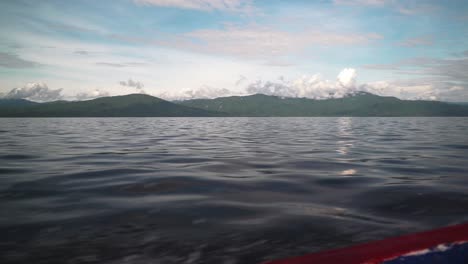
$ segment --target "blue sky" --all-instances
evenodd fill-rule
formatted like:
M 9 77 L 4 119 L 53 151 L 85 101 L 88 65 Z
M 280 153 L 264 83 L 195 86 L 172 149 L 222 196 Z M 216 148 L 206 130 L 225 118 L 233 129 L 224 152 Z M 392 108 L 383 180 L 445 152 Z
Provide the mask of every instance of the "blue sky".
M 468 1 L 366 0 L 269 1 L 213 0 L 115 0 L 111 1 L 3 0 L 0 5 L 0 92 L 3 96 L 45 101 L 59 99 L 87 99 L 101 96 L 134 93 L 145 93 L 169 99 L 224 96 L 259 92 L 284 96 L 319 98 L 339 97 L 353 91 L 360 90 L 407 99 L 421 99 L 455 101 L 468 101 Z

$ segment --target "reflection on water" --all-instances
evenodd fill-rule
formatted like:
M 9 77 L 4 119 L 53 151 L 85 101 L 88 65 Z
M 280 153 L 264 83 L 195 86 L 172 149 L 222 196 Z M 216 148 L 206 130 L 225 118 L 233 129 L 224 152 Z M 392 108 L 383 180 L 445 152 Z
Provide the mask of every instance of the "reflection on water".
M 344 170 L 339 174 L 342 175 L 347 176 L 356 174 L 358 172 L 354 169 L 346 169 L 348 170 Z
M 337 119 L 338 131 L 338 137 L 343 140 L 338 140 L 337 143 L 338 147 L 337 152 L 342 155 L 347 155 L 352 147 L 353 147 L 353 143 L 355 139 L 355 138 L 352 137 L 352 118 L 348 117 L 341 117 Z
M 350 118 L 152 118 L 0 119 L 0 229 L 1 263 L 256 263 L 272 259 L 302 254 L 460 222 L 468 221 L 468 163 L 468 118 Z

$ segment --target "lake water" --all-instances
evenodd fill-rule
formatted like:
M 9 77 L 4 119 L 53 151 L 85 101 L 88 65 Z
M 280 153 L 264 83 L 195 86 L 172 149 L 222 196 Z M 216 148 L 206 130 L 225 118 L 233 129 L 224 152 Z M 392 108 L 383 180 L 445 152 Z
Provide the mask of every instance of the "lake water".
M 88 118 L 0 119 L 0 263 L 251 263 L 297 255 L 468 221 L 468 118 Z

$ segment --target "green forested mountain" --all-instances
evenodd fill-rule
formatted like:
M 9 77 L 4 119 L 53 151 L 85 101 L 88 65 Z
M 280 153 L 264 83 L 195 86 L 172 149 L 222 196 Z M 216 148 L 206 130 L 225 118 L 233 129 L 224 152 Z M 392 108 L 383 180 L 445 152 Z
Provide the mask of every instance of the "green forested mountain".
M 375 95 L 368 93 L 361 92 L 347 97 L 332 99 L 318 100 L 302 98 L 285 98 L 274 96 L 270 96 L 259 94 L 248 96 L 236 96 L 211 99 L 198 99 L 183 101 L 179 103 L 186 106 L 194 107 L 210 111 L 219 111 L 235 116 L 468 116 L 468 107 L 464 106 L 435 101 L 417 101 L 401 100 L 394 97 L 384 97 Z
M 34 105 L 39 104 L 25 99 L 1 99 L 0 97 L 0 107 L 11 106 L 15 107 L 17 106 L 21 106 Z
M 170 117 L 181 116 L 307 116 L 468 116 L 468 105 L 455 104 L 433 101 L 417 101 L 401 100 L 394 97 L 384 97 L 362 92 L 343 98 L 319 100 L 300 98 L 284 98 L 259 94 L 247 96 L 235 96 L 212 99 L 199 99 L 171 102 L 147 95 L 135 94 L 122 96 L 104 97 L 87 101 L 60 101 L 44 103 L 36 103 L 20 99 L 6 99 L 0 100 L 0 117 L 151 117 L 166 116 Z
M 149 117 L 166 116 L 170 117 L 177 116 L 215 116 L 220 115 L 217 113 L 172 103 L 152 96 L 140 94 L 132 94 L 123 96 L 104 97 L 86 101 L 60 101 L 44 103 L 22 104 L 9 104 L 3 105 L 0 102 L 0 116 L 3 117 Z

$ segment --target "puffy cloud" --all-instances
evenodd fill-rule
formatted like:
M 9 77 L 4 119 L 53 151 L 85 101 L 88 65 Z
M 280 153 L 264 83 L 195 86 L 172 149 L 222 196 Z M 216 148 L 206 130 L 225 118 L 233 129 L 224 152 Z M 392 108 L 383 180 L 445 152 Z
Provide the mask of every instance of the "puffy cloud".
M 324 79 L 320 74 L 315 74 L 311 76 L 302 76 L 302 77 L 292 81 L 288 81 L 281 77 L 278 81 L 274 82 L 267 81 L 267 82 L 258 81 L 254 82 L 247 86 L 246 91 L 250 94 L 259 93 L 269 95 L 274 95 L 284 97 L 302 97 L 316 99 L 339 98 L 356 91 L 356 70 L 351 68 L 345 68 L 339 74 L 335 82 Z
M 42 102 L 58 100 L 62 98 L 61 91 L 62 93 L 62 89 L 57 89 L 53 90 L 48 88 L 47 84 L 40 82 L 36 83 L 29 83 L 24 86 L 20 88 L 14 88 L 4 96 L 4 98 L 13 99 L 25 99 Z
M 337 78 L 339 84 L 344 87 L 352 88 L 355 86 L 357 74 L 355 69 L 350 68 L 346 68 L 340 72 Z
M 215 88 L 208 86 L 203 86 L 197 89 L 186 90 L 175 92 L 167 92 L 161 93 L 155 96 L 163 98 L 167 100 L 177 100 L 200 99 L 210 99 L 214 98 L 230 96 L 235 95 L 240 95 L 244 93 L 237 93 L 232 91 L 225 88 Z
M 184 94 L 187 98 L 214 98 L 228 96 L 232 94 L 233 93 L 229 90 L 224 88 L 215 88 L 207 86 L 204 86 L 198 89 L 185 91 Z
M 95 98 L 108 96 L 110 95 L 109 92 L 105 91 L 102 91 L 98 89 L 95 90 L 91 92 L 85 92 L 79 93 L 74 97 L 78 100 L 86 100 L 95 99 Z
M 294 89 L 293 84 L 280 80 L 275 82 L 269 81 L 264 82 L 260 80 L 258 80 L 248 85 L 246 89 L 247 93 L 251 94 L 255 94 L 259 93 L 260 94 L 280 96 L 287 97 L 298 97 L 298 91 Z
M 203 11 L 211 11 L 215 10 L 224 11 L 235 12 L 248 11 L 252 10 L 251 1 L 247 0 L 134 0 L 135 3 L 145 5 L 150 5 L 166 7 L 172 7 L 184 9 L 191 9 Z
M 428 80 L 386 81 L 382 81 L 366 83 L 359 85 L 356 80 L 357 76 L 356 70 L 351 68 L 346 68 L 339 73 L 335 82 L 324 79 L 319 73 L 311 76 L 305 76 L 291 81 L 287 81 L 282 78 L 274 82 L 268 81 L 264 82 L 259 80 L 248 85 L 246 89 L 246 93 L 251 94 L 259 93 L 284 97 L 294 97 L 318 99 L 340 98 L 360 92 L 366 92 L 382 96 L 393 96 L 401 99 L 414 100 L 443 100 L 450 99 L 456 93 L 462 94 L 464 91 L 464 87 L 454 85 L 450 86 L 442 83 L 432 83 Z
M 128 79 L 128 81 L 120 81 L 119 84 L 123 86 L 132 87 L 136 88 L 136 89 L 140 90 L 144 87 L 143 83 L 139 82 L 140 81 L 135 81 L 131 79 Z
M 26 60 L 19 57 L 18 55 L 5 52 L 0 52 L 0 67 L 11 68 L 15 68 L 19 69 L 24 68 L 31 68 L 35 67 L 40 66 L 40 64 L 35 62 Z

